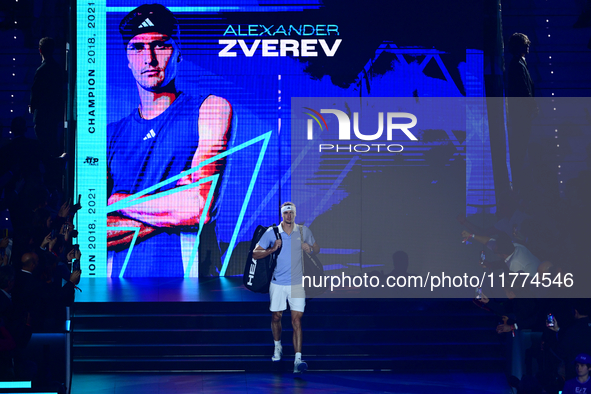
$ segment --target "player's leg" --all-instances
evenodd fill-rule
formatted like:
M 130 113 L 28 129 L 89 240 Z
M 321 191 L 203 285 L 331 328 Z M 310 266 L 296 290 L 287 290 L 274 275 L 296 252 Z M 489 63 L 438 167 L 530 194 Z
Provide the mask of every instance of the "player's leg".
M 281 320 L 283 311 L 279 311 L 277 312 L 272 312 L 272 319 L 271 326 L 274 340 L 276 341 L 280 341 L 281 339 L 282 327 Z
M 274 341 L 274 353 L 272 357 L 272 361 L 280 361 L 282 354 L 281 338 L 282 328 L 281 320 L 283 312 L 286 308 L 286 298 L 283 286 L 277 285 L 271 283 L 269 291 L 271 304 L 270 305 L 270 310 L 272 313 L 271 327 Z
M 291 313 L 291 322 L 293 330 L 293 344 L 295 353 L 301 353 L 302 349 L 302 343 L 303 335 L 302 331 L 301 320 L 303 316 L 303 312 L 292 310 Z
M 305 307 L 305 296 L 301 289 L 295 288 L 292 287 L 290 296 L 288 298 L 291 314 L 291 320 L 293 331 L 293 342 L 295 354 L 294 367 L 294 373 L 302 372 L 307 370 L 307 363 L 303 361 L 301 355 L 303 338 L 302 323 L 301 323 Z

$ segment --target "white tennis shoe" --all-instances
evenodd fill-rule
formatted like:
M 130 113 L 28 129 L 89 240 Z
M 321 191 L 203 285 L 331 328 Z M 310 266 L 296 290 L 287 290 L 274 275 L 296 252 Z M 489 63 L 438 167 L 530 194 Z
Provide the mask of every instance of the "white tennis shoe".
M 306 362 L 301 360 L 296 360 L 294 363 L 294 373 L 300 373 L 306 371 L 308 368 L 308 366 Z
M 272 361 L 275 362 L 280 361 L 282 356 L 282 346 L 275 346 L 274 351 L 274 353 L 272 357 Z

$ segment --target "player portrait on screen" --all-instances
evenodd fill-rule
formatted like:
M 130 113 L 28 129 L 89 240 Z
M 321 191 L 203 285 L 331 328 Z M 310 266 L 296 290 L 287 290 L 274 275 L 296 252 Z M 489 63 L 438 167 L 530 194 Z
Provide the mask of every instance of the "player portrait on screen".
M 232 118 L 232 107 L 226 99 L 212 95 L 191 96 L 176 89 L 175 80 L 182 57 L 179 23 L 170 10 L 159 4 L 145 4 L 134 9 L 121 20 L 119 27 L 128 62 L 127 66 L 134 77 L 139 96 L 126 99 L 139 101 L 137 107 L 126 117 L 107 126 L 108 195 L 108 275 L 131 277 L 182 277 L 199 269 L 199 255 L 196 251 L 201 227 L 212 220 L 216 186 L 220 184 L 226 161 L 214 157 L 227 150 Z

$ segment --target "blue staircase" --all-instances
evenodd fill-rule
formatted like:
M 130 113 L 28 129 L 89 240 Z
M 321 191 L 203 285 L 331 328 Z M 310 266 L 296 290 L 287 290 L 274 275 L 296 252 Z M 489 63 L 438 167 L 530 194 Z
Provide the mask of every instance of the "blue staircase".
M 270 362 L 273 346 L 267 302 L 199 302 L 195 303 L 92 303 L 76 304 L 73 319 L 73 372 L 96 372 L 167 371 L 184 372 L 207 371 L 291 371 L 293 360 L 292 334 L 289 312 L 283 315 L 283 333 L 284 359 L 278 363 Z M 367 299 L 363 300 L 313 300 L 308 302 L 302 323 L 304 331 L 303 355 L 312 370 L 332 371 L 367 370 L 417 371 L 427 369 L 431 371 L 502 371 L 503 361 L 498 337 L 494 329 L 498 323 L 494 317 L 478 309 L 468 300 Z

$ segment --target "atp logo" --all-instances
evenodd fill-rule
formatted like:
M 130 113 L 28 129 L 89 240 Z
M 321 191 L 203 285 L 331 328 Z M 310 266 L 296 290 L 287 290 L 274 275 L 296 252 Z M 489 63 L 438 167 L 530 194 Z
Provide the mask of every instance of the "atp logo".
M 353 123 L 348 114 L 340 110 L 332 109 L 321 109 L 320 112 L 308 107 L 302 107 L 311 112 L 303 112 L 313 118 L 307 120 L 307 140 L 314 140 L 314 120 L 322 132 L 325 127 L 328 132 L 328 126 L 326 121 L 322 114 L 332 114 L 336 116 L 338 123 L 338 139 L 341 141 L 348 141 L 352 140 L 351 129 L 353 129 L 354 138 L 364 141 L 375 141 L 381 138 L 384 132 L 384 112 L 378 112 L 378 131 L 372 134 L 365 134 L 360 131 L 359 124 L 359 112 L 353 112 Z M 394 131 L 400 130 L 410 141 L 418 141 L 418 138 L 409 130 L 417 125 L 417 119 L 415 115 L 405 112 L 386 112 L 386 137 L 388 141 L 392 141 Z M 347 145 L 319 144 L 319 152 L 327 151 L 340 152 L 358 152 L 360 153 L 372 151 L 380 152 L 380 148 L 385 148 L 385 150 L 391 153 L 399 153 L 404 149 L 402 145 L 398 144 L 363 144 Z M 406 123 L 398 123 L 397 119 L 406 119 L 411 121 Z
M 84 164 L 88 164 L 94 166 L 98 166 L 99 160 L 100 159 L 91 156 L 87 156 L 84 162 Z

